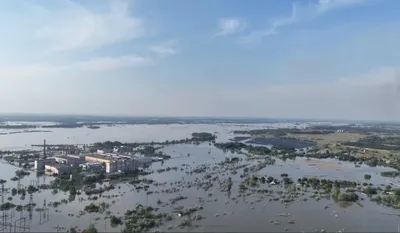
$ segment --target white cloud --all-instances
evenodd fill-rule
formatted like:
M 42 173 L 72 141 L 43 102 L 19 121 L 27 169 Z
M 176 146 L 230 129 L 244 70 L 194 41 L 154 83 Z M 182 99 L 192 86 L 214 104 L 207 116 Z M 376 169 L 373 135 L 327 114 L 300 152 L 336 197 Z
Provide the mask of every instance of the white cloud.
M 239 43 L 252 43 L 258 41 L 267 36 L 273 35 L 278 33 L 278 29 L 282 27 L 287 26 L 298 23 L 321 16 L 322 15 L 329 11 L 342 8 L 354 6 L 367 2 L 369 0 L 318 0 L 317 4 L 311 4 L 304 6 L 297 4 L 292 4 L 292 11 L 290 16 L 277 19 L 273 20 L 271 24 L 267 29 L 257 30 L 250 33 L 249 35 L 239 38 Z
M 218 36 L 224 36 L 234 34 L 238 32 L 243 31 L 246 27 L 247 25 L 245 21 L 241 19 L 237 18 L 227 18 L 225 19 L 220 19 L 218 22 L 218 32 L 215 34 Z
M 165 57 L 175 55 L 180 52 L 179 46 L 177 41 L 173 40 L 160 44 L 156 45 L 150 47 L 150 51 L 158 56 L 163 57 Z
M 355 5 L 361 4 L 366 2 L 369 0 L 319 0 L 317 6 L 316 5 L 317 12 L 321 14 L 331 10 L 338 9 Z
M 83 61 L 72 64 L 72 68 L 75 69 L 93 71 L 112 70 L 122 68 L 130 68 L 139 66 L 154 63 L 149 59 L 144 57 L 136 56 L 130 55 L 132 56 L 124 56 L 115 58 L 111 57 L 102 57 L 89 60 L 85 61 Z M 67 68 L 71 69 L 68 67 L 64 67 L 65 70 Z
M 36 5 L 28 11 L 16 14 L 9 18 L 3 16 L 6 10 L 0 6 L 0 19 L 8 23 L 0 29 L 5 33 L 0 40 L 0 93 L 6 98 L 0 98 L 0 106 L 3 112 L 59 112 L 102 114 L 109 114 L 110 108 L 104 106 L 112 106 L 113 115 L 184 115 L 286 117 L 320 117 L 366 119 L 396 119 L 400 114 L 400 88 L 399 68 L 391 67 L 376 69 L 361 75 L 340 78 L 336 81 L 327 81 L 323 83 L 262 86 L 253 84 L 251 79 L 236 89 L 231 86 L 239 86 L 243 80 L 238 79 L 225 85 L 218 80 L 208 82 L 200 79 L 210 76 L 225 79 L 236 70 L 211 69 L 204 63 L 204 72 L 199 71 L 198 64 L 191 60 L 185 61 L 184 67 L 171 67 L 167 70 L 136 69 L 132 72 L 118 72 L 123 69 L 128 69 L 152 64 L 154 59 L 175 55 L 182 50 L 176 40 L 153 45 L 131 43 L 122 48 L 92 51 L 85 50 L 115 44 L 146 35 L 142 20 L 131 16 L 127 13 L 128 7 L 125 2 L 109 0 L 114 7 L 107 13 L 99 13 L 67 1 L 61 0 L 48 5 L 62 3 L 66 6 L 55 9 L 46 8 Z M 349 73 L 398 60 L 396 56 L 390 56 L 396 48 L 396 24 L 379 31 L 370 29 L 363 33 L 355 33 L 357 38 L 350 38 L 347 33 L 327 33 L 327 35 L 337 35 L 338 40 L 324 40 L 331 36 L 311 37 L 309 32 L 303 37 L 310 41 L 321 41 L 330 46 L 319 47 L 311 42 L 297 48 L 283 45 L 281 58 L 276 58 L 277 75 L 269 75 L 264 72 L 273 72 L 267 68 L 248 73 L 246 77 L 263 75 L 277 79 L 288 77 L 304 83 L 307 76 L 331 79 L 337 78 L 338 71 Z M 283 27 L 314 18 L 333 10 L 356 5 L 362 1 L 336 1 L 320 1 L 308 8 L 297 5 L 284 17 L 273 20 L 267 29 L 253 32 L 241 40 L 248 43 L 279 32 Z M 246 29 L 246 22 L 232 18 L 220 22 L 218 35 L 232 35 Z M 151 54 L 150 58 L 135 55 L 135 46 Z M 248 69 L 245 63 L 231 63 L 238 64 L 236 71 Z M 290 59 L 302 61 L 293 68 L 290 64 Z M 184 77 L 188 77 L 187 82 L 174 85 Z M 169 85 L 158 81 L 167 76 Z M 5 55 L 4 50 L 13 55 L 14 60 Z M 195 87 L 186 87 L 187 83 L 200 84 Z M 52 51 L 42 56 L 41 51 L 46 49 Z M 314 48 L 322 48 L 320 53 L 315 52 Z M 97 89 L 88 95 L 89 88 Z M 32 46 L 32 35 L 37 37 Z M 366 55 L 369 60 L 358 59 Z M 72 51 L 72 53 L 62 53 L 58 51 Z M 115 55 L 108 57 L 107 51 Z M 278 72 L 281 68 L 289 72 Z M 343 68 L 352 66 L 351 71 Z M 312 60 L 307 65 L 306 59 Z
M 26 78 L 48 76 L 52 76 L 55 78 L 59 75 L 63 75 L 64 72 L 73 72 L 78 73 L 88 71 L 92 72 L 107 71 L 114 70 L 122 68 L 132 68 L 148 64 L 152 64 L 154 62 L 148 58 L 132 55 L 131 56 L 111 57 L 99 57 L 91 59 L 81 61 L 59 64 L 53 64 L 48 62 L 23 66 L 14 66 L 0 67 L 0 77 L 4 79 L 22 78 Z
M 292 24 L 296 22 L 296 11 L 297 9 L 295 4 L 293 4 L 292 7 L 292 12 L 290 16 L 274 20 L 271 25 L 271 27 L 265 30 L 256 31 L 252 32 L 247 36 L 240 38 L 239 41 L 241 43 L 250 43 L 260 39 L 263 37 L 275 34 L 277 33 L 277 29 L 284 26 Z
M 110 5 L 110 9 L 108 13 L 97 13 L 75 3 L 68 1 L 63 1 L 63 7 L 58 7 L 54 9 L 43 8 L 42 13 L 46 15 L 46 18 L 51 19 L 44 25 L 39 25 L 35 35 L 39 39 L 47 41 L 51 45 L 53 50 L 59 51 L 74 50 L 85 48 L 95 48 L 120 42 L 129 40 L 143 36 L 145 32 L 143 25 L 143 20 L 130 16 L 129 11 L 129 1 L 109 1 Z
M 86 5 L 67 0 L 62 0 L 40 4 L 35 1 L 24 1 L 16 2 L 18 8 L 12 4 L 0 3 L 0 19 L 10 23 L 0 28 L 4 35 L 0 39 L 0 51 L 0 79 L 22 78 L 48 76 L 52 75 L 55 79 L 66 74 L 64 72 L 73 72 L 80 77 L 79 72 L 92 72 L 110 70 L 117 70 L 121 68 L 130 68 L 153 63 L 150 58 L 135 55 L 133 51 L 128 51 L 124 54 L 110 56 L 102 51 L 89 51 L 85 49 L 94 49 L 109 45 L 115 45 L 119 43 L 143 36 L 145 32 L 142 20 L 131 16 L 131 1 L 116 1 L 110 0 L 99 2 L 99 8 L 93 6 L 91 1 Z M 70 53 L 59 53 L 62 51 L 70 51 Z
M 0 104 L 5 112 L 34 112 L 41 113 L 48 112 L 87 114 L 109 114 L 110 108 L 104 108 L 104 103 L 114 103 L 112 109 L 114 115 L 147 115 L 170 116 L 233 116 L 256 117 L 275 117 L 344 119 L 397 120 L 400 113 L 400 67 L 387 67 L 372 70 L 363 74 L 353 76 L 343 77 L 335 81 L 326 81 L 322 83 L 245 86 L 234 88 L 230 86 L 219 86 L 211 84 L 194 88 L 184 88 L 154 83 L 135 83 L 135 85 L 121 85 L 116 82 L 108 83 L 103 79 L 96 79 L 95 91 L 87 96 L 87 85 L 77 85 L 73 82 L 85 81 L 75 76 L 72 83 L 69 78 L 63 79 L 47 79 L 52 89 L 39 89 L 44 85 L 32 79 L 25 79 L 18 83 L 12 80 L 12 84 L 0 85 L 3 95 L 8 97 L 0 99 Z M 108 95 L 103 94 L 114 88 L 120 91 L 113 91 Z M 21 99 L 21 95 L 30 97 Z M 44 67 L 36 67 L 37 70 Z M 26 89 L 24 85 L 30 85 Z
M 187 90 L 167 90 L 154 92 L 151 99 L 141 106 L 151 105 L 155 108 L 147 109 L 138 105 L 135 111 L 143 115 L 194 116 L 233 116 L 256 117 L 277 117 L 310 118 L 370 120 L 397 120 L 400 113 L 400 84 L 399 67 L 390 67 L 386 68 L 375 69 L 367 73 L 349 77 L 344 77 L 340 80 L 309 84 L 293 84 L 235 88 L 229 88 L 213 86 Z
M 162 56 L 164 56 L 173 55 L 177 53 L 177 52 L 174 48 L 163 46 L 153 46 L 152 48 L 151 46 L 151 51 Z
M 345 85 L 351 87 L 381 87 L 391 85 L 400 86 L 400 69 L 391 67 L 383 67 L 378 69 L 374 69 L 364 74 L 358 76 L 350 77 L 343 77 L 339 78 L 337 82 L 342 85 Z

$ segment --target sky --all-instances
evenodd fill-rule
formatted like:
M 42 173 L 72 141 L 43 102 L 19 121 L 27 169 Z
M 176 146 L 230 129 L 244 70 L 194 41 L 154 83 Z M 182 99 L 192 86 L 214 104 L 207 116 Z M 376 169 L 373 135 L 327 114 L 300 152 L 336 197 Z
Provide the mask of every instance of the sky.
M 0 2 L 0 113 L 10 113 L 81 114 L 127 116 L 204 116 L 305 118 L 400 121 L 400 15 L 400 0 L 221 0 L 135 0 L 131 1 L 117 0 L 88 1 L 78 0 L 14 0 Z

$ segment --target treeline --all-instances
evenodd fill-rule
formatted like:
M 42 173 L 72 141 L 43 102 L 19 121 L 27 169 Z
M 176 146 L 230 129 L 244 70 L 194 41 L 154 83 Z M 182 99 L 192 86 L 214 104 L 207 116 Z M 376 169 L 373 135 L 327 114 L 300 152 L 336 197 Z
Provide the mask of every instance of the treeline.
M 398 177 L 400 174 L 398 171 L 383 171 L 385 172 L 381 172 L 381 176 L 386 177 Z
M 386 194 L 387 194 L 391 192 L 393 194 L 389 195 L 377 195 L 376 197 L 370 199 L 373 201 L 379 204 L 386 205 L 384 206 L 391 207 L 396 209 L 400 209 L 400 189 L 391 189 L 390 185 L 385 191 Z
M 265 129 L 245 130 L 238 130 L 234 131 L 234 134 L 242 134 L 254 136 L 266 135 L 267 134 L 272 135 L 276 137 L 281 137 L 286 136 L 289 134 L 305 134 L 320 135 L 324 135 L 333 133 L 336 131 L 328 130 L 320 130 L 306 129 L 308 130 L 301 129 L 297 129 L 284 128 L 280 129 Z
M 0 155 L 18 154 L 31 154 L 40 153 L 40 151 L 26 150 L 13 151 L 7 150 L 0 150 Z
M 312 129 L 317 130 L 330 130 L 332 131 L 343 130 L 346 132 L 352 133 L 356 133 L 370 135 L 373 133 L 399 133 L 400 131 L 396 129 L 390 129 L 382 127 L 378 125 L 366 125 L 363 127 L 361 127 L 357 125 L 351 124 L 352 125 L 340 126 L 313 126 Z
M 378 149 L 387 150 L 400 150 L 400 137 L 387 137 L 371 136 L 367 136 L 369 137 L 362 138 L 355 142 L 343 142 L 342 144 L 346 146 L 350 146 L 364 148 Z
M 336 201 L 351 202 L 355 202 L 359 200 L 359 196 L 354 192 L 357 187 L 362 185 L 360 184 L 356 182 L 344 180 L 337 180 L 319 179 L 315 177 L 307 178 L 309 177 L 304 177 L 297 180 L 298 185 L 304 187 L 313 189 L 319 193 L 332 194 L 332 196 Z M 254 175 L 246 177 L 239 185 L 239 191 L 243 192 L 250 188 L 253 188 L 262 185 L 266 183 L 270 184 L 272 182 L 279 184 L 283 183 L 288 189 L 292 188 L 293 191 L 297 191 L 300 190 L 295 183 L 296 182 L 285 173 L 281 174 L 282 181 L 270 176 L 267 178 L 263 176 L 259 177 Z M 366 188 L 364 189 L 365 193 L 372 194 L 376 194 L 378 190 L 370 186 L 370 184 L 363 184 Z M 341 190 L 346 190 L 345 192 L 341 192 Z
M 156 148 L 151 146 L 146 146 L 143 148 L 137 149 L 135 152 L 143 155 L 147 157 L 160 157 L 164 159 L 169 159 L 172 157 L 168 155 L 161 151 L 156 151 L 160 148 Z
M 0 125 L 0 129 L 26 129 L 37 128 L 37 126 L 35 125 Z
M 58 123 L 60 124 L 42 125 L 30 125 L 26 124 L 20 125 L 0 125 L 0 129 L 27 129 L 46 128 L 78 128 L 85 127 L 85 126 L 92 129 L 96 129 L 101 128 L 97 125 L 106 125 L 103 123 L 104 124 L 98 123 Z
M 357 163 L 363 163 L 367 165 L 372 167 L 381 166 L 388 166 L 396 169 L 400 168 L 396 163 L 387 164 L 385 160 L 374 157 L 370 158 L 364 157 L 356 157 L 344 152 L 331 153 L 330 151 L 321 152 L 313 151 L 312 150 L 307 152 L 302 151 L 298 151 L 294 148 L 285 148 L 273 147 L 270 149 L 266 147 L 262 146 L 255 146 L 249 145 L 239 142 L 228 142 L 226 143 L 215 143 L 214 145 L 215 147 L 225 151 L 229 151 L 232 153 L 240 153 L 244 150 L 253 155 L 262 155 L 281 156 L 282 159 L 293 159 L 297 157 L 304 157 L 320 159 L 329 159 L 327 158 L 337 159 L 340 161 L 345 161 Z
M 272 150 L 266 147 L 262 146 L 256 146 L 248 145 L 243 143 L 237 142 L 228 142 L 226 143 L 214 143 L 214 145 L 215 147 L 224 151 L 229 151 L 232 153 L 239 153 L 243 150 L 245 150 L 249 153 L 253 155 L 269 155 L 272 151 Z
M 125 143 L 117 141 L 113 141 L 100 142 L 94 143 L 93 148 L 94 150 L 101 149 L 108 149 L 119 148 L 119 150 L 123 150 L 127 148 L 131 148 L 130 151 L 126 151 L 128 152 L 132 152 L 133 148 L 136 148 L 140 146 L 153 145 L 167 145 L 180 144 L 191 143 L 196 142 L 194 143 L 205 142 L 214 142 L 216 139 L 218 137 L 210 133 L 204 132 L 194 132 L 196 133 L 192 133 L 192 138 L 188 138 L 179 140 L 170 140 L 172 141 L 167 140 L 162 142 L 154 142 L 132 143 Z
M 320 135 L 324 135 L 334 133 L 340 130 L 351 133 L 356 133 L 370 135 L 373 133 L 385 133 L 389 134 L 396 133 L 400 133 L 400 131 L 398 130 L 376 127 L 378 126 L 372 127 L 361 127 L 354 125 L 348 125 L 344 126 L 313 126 L 306 129 L 289 128 L 275 129 L 266 129 L 244 130 L 238 130 L 233 132 L 236 134 L 245 134 L 253 136 L 256 136 L 268 134 L 273 135 L 278 137 L 283 136 L 290 134 L 305 134 Z
M 98 125 L 102 125 L 111 126 L 115 124 L 107 123 L 76 123 L 72 122 L 74 123 L 62 123 L 58 124 L 46 125 L 41 126 L 41 128 L 79 128 L 86 127 L 92 129 L 98 129 L 101 127 Z
M 217 137 L 215 137 L 217 136 L 210 133 L 204 132 L 194 132 L 196 133 L 192 133 L 192 140 L 195 141 L 215 141 Z

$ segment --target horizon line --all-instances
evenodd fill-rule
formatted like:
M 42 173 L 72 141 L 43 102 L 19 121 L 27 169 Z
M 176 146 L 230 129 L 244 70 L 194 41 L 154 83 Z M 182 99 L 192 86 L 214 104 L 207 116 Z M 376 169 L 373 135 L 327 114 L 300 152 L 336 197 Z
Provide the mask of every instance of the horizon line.
M 281 120 L 288 121 L 286 120 L 297 121 L 314 121 L 312 122 L 320 121 L 343 122 L 348 122 L 346 123 L 355 122 L 394 123 L 400 123 L 400 121 L 377 120 L 375 119 L 345 119 L 323 118 L 289 117 L 262 117 L 254 116 L 256 117 L 242 116 L 166 116 L 158 115 L 160 116 L 152 115 L 123 115 L 125 114 L 117 115 L 93 114 L 61 113 L 23 113 L 19 112 L 11 113 L 6 113 L 0 112 L 0 116 L 36 116 L 49 117 L 53 116 L 66 117 L 94 117 L 117 118 L 163 118 L 192 119 L 237 119 L 260 120 Z

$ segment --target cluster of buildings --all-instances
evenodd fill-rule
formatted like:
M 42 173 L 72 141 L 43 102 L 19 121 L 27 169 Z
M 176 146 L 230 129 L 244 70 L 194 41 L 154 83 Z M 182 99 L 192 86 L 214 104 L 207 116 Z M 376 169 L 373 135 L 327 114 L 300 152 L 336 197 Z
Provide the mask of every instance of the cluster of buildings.
M 61 155 L 48 158 L 35 160 L 34 169 L 41 172 L 45 172 L 53 174 L 67 174 L 71 173 L 73 168 L 78 166 L 82 167 L 82 170 L 95 173 L 101 171 L 105 171 L 106 173 L 127 172 L 136 172 L 139 168 L 148 167 L 152 163 L 152 159 L 147 157 L 138 156 L 130 155 L 121 155 L 114 153 L 105 153 L 98 150 L 98 153 L 83 155 Z

